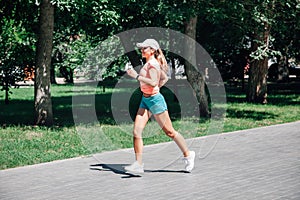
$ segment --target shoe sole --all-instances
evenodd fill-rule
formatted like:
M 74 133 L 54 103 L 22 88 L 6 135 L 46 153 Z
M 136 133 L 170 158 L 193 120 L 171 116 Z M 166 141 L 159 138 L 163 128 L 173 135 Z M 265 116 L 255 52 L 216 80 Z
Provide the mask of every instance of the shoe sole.
M 145 172 L 143 171 L 137 171 L 129 170 L 125 168 L 124 167 L 125 173 L 134 174 L 132 175 L 138 174 L 136 175 L 142 174 Z
M 125 170 L 125 173 L 133 175 L 137 175 L 139 176 L 143 174 L 144 174 L 144 172 L 140 172 L 127 170 L 126 172 Z

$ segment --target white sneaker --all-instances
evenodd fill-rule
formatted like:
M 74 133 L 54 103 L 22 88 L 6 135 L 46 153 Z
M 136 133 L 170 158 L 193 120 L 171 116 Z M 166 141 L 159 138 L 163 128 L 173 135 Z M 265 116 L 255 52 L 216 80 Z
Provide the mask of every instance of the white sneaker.
M 126 167 L 124 169 L 127 171 L 125 172 L 134 173 L 144 173 L 144 164 L 139 164 L 138 161 L 135 161 L 134 163 L 128 166 L 124 166 Z
M 194 167 L 195 153 L 194 151 L 190 151 L 190 153 L 188 157 L 184 157 L 184 160 L 186 164 L 185 169 L 187 172 L 191 172 Z

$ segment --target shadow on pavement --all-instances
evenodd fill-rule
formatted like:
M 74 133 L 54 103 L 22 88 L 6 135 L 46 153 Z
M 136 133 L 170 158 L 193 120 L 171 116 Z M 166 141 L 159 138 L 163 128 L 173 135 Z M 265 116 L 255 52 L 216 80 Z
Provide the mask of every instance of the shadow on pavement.
M 142 177 L 139 175 L 137 175 L 126 172 L 124 168 L 127 164 L 96 164 L 94 165 L 90 165 L 90 169 L 92 170 L 103 171 L 111 171 L 115 173 L 115 174 L 126 175 L 121 178 L 127 178 Z
M 138 175 L 126 172 L 124 168 L 124 167 L 129 164 L 93 164 L 95 165 L 90 165 L 90 170 L 103 171 L 110 171 L 116 174 L 125 175 L 127 175 L 122 177 L 123 178 L 128 178 L 141 177 L 141 175 Z M 165 170 L 162 169 L 158 170 L 145 170 L 145 173 L 190 173 L 183 170 Z

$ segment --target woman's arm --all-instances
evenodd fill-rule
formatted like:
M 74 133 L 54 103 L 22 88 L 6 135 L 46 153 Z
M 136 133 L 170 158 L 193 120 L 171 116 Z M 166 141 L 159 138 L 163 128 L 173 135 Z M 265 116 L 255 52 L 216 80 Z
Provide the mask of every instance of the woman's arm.
M 156 68 L 152 68 L 149 70 L 150 78 L 147 78 L 142 76 L 138 76 L 138 73 L 133 69 L 131 69 L 127 70 L 127 74 L 133 78 L 137 78 L 137 80 L 141 81 L 154 87 L 158 85 L 159 80 L 158 79 L 158 70 L 154 69 Z
M 164 84 L 168 81 L 168 77 L 166 73 L 162 70 L 161 71 L 161 72 L 159 84 L 158 86 L 161 87 L 164 85 L 166 85 Z
M 141 76 L 138 77 L 138 80 L 150 85 L 153 87 L 157 86 L 159 81 L 158 78 L 158 70 L 154 68 L 152 68 L 149 70 L 150 78 L 145 77 Z

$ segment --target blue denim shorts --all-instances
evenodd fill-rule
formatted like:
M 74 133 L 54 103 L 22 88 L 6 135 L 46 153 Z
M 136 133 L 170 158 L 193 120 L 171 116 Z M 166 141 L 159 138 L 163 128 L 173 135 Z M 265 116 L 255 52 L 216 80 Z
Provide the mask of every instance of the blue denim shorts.
M 142 96 L 142 99 L 139 108 L 143 108 L 148 110 L 153 114 L 158 114 L 162 113 L 167 110 L 168 110 L 166 102 L 162 94 L 160 93 L 158 93 L 153 96 L 147 97 Z

